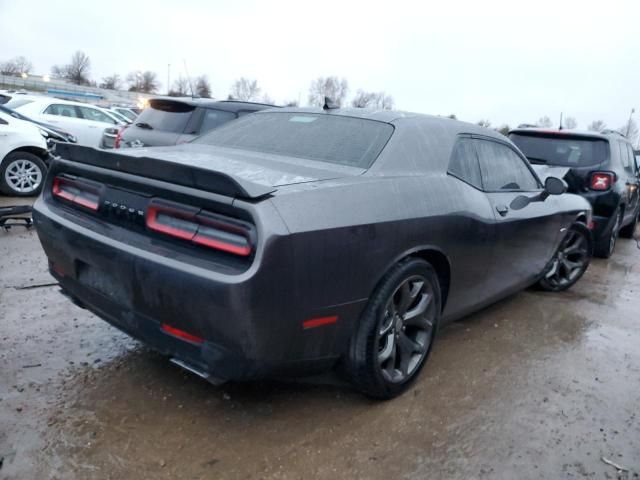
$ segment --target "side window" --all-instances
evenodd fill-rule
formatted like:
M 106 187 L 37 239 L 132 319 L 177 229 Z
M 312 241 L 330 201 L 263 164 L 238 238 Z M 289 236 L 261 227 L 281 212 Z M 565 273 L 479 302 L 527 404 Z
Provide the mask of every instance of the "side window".
M 630 172 L 635 172 L 636 169 L 635 164 L 635 159 L 633 150 L 631 146 L 632 145 L 626 144 L 627 150 L 627 157 L 629 160 L 629 168 Z
M 88 107 L 78 107 L 80 111 L 83 118 L 89 120 L 101 122 L 105 123 L 116 124 L 116 121 L 104 113 L 96 109 Z
M 205 109 L 201 127 L 200 133 L 203 134 L 227 122 L 236 118 L 235 114 L 231 112 L 224 111 L 211 109 Z
M 473 142 L 470 138 L 462 137 L 455 144 L 448 170 L 448 173 L 477 188 L 482 190 L 482 179 L 478 160 Z
M 242 110 L 237 112 L 239 117 L 245 116 L 252 113 L 255 113 L 255 110 Z
M 509 190 L 532 191 L 537 190 L 541 188 L 537 180 L 522 158 L 518 155 L 510 148 L 500 143 L 488 140 L 473 139 L 473 141 L 476 146 L 484 188 L 487 191 L 498 191 Z
M 78 115 L 76 109 L 73 105 L 57 104 L 52 104 L 45 109 L 44 113 L 54 115 L 67 117 L 78 118 Z

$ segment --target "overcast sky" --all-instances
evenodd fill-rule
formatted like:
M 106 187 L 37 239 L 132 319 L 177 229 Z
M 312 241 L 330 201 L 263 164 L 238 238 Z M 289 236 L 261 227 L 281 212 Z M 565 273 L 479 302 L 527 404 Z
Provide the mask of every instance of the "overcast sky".
M 640 1 L 565 1 L 505 2 L 488 0 L 463 2 L 315 0 L 224 1 L 174 0 L 134 1 L 42 0 L 0 0 L 0 61 L 22 54 L 34 63 L 34 73 L 48 73 L 52 65 L 66 62 L 78 48 L 91 56 L 91 77 L 96 80 L 113 73 L 125 74 L 136 69 L 156 71 L 166 90 L 167 65 L 171 63 L 171 79 L 184 74 L 184 60 L 191 75 L 208 74 L 215 97 L 226 97 L 233 80 L 242 76 L 256 78 L 263 91 L 278 101 L 300 97 L 304 105 L 312 78 L 333 75 L 347 78 L 352 96 L 359 88 L 392 94 L 398 109 L 434 114 L 455 114 L 461 119 L 474 122 L 487 117 L 494 126 L 532 122 L 547 114 L 556 122 L 561 112 L 576 118 L 581 129 L 594 119 L 603 119 L 611 128 L 625 124 L 632 106 L 640 110 Z

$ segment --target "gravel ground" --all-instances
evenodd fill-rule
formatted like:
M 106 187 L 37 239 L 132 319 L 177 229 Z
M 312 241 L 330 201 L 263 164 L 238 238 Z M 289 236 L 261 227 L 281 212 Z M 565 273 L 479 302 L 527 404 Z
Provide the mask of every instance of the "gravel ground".
M 609 261 L 594 260 L 587 274 L 569 293 L 551 294 L 527 290 L 444 329 L 415 387 L 397 400 L 375 403 L 332 381 L 211 385 L 176 367 L 61 296 L 46 270 L 46 260 L 34 232 L 14 229 L 0 237 L 0 479 L 339 479 L 501 479 L 558 478 L 639 479 L 640 470 L 640 263 L 635 241 L 621 240 Z M 627 469 L 619 471 L 602 458 Z

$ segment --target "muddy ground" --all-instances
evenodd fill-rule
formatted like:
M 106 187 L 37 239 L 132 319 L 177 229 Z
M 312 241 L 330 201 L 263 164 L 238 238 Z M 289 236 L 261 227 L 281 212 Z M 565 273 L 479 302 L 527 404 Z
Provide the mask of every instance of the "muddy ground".
M 481 479 L 640 478 L 640 252 L 633 241 L 621 240 L 610 261 L 595 260 L 582 281 L 570 292 L 558 295 L 527 290 L 445 329 L 415 387 L 399 399 L 382 403 L 370 401 L 345 387 L 324 383 L 276 383 L 211 385 L 183 371 L 65 299 L 53 284 L 35 233 L 16 229 L 0 236 L 0 479 L 360 479 Z M 630 471 L 620 471 L 603 461 L 602 457 Z

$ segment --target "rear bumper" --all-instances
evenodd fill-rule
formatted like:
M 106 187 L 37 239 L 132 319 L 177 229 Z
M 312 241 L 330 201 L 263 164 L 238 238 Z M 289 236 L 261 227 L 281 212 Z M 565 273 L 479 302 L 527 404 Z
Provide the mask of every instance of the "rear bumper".
M 40 240 L 49 259 L 52 273 L 68 296 L 114 326 L 163 354 L 176 358 L 218 379 L 235 380 L 313 374 L 328 370 L 346 350 L 352 329 L 367 299 L 318 305 L 314 292 L 299 291 L 301 282 L 288 272 L 290 264 L 282 252 L 287 243 L 287 237 L 269 237 L 269 255 L 261 255 L 247 271 L 237 275 L 228 275 L 180 262 L 152 244 L 149 249 L 142 250 L 127 244 L 114 230 L 107 237 L 59 211 L 40 198 L 34 206 L 34 220 Z M 339 319 L 337 323 L 309 329 L 304 328 L 303 323 L 306 319 L 336 315 Z M 164 331 L 161 325 L 168 325 L 202 338 L 202 343 L 195 343 L 178 338 Z

